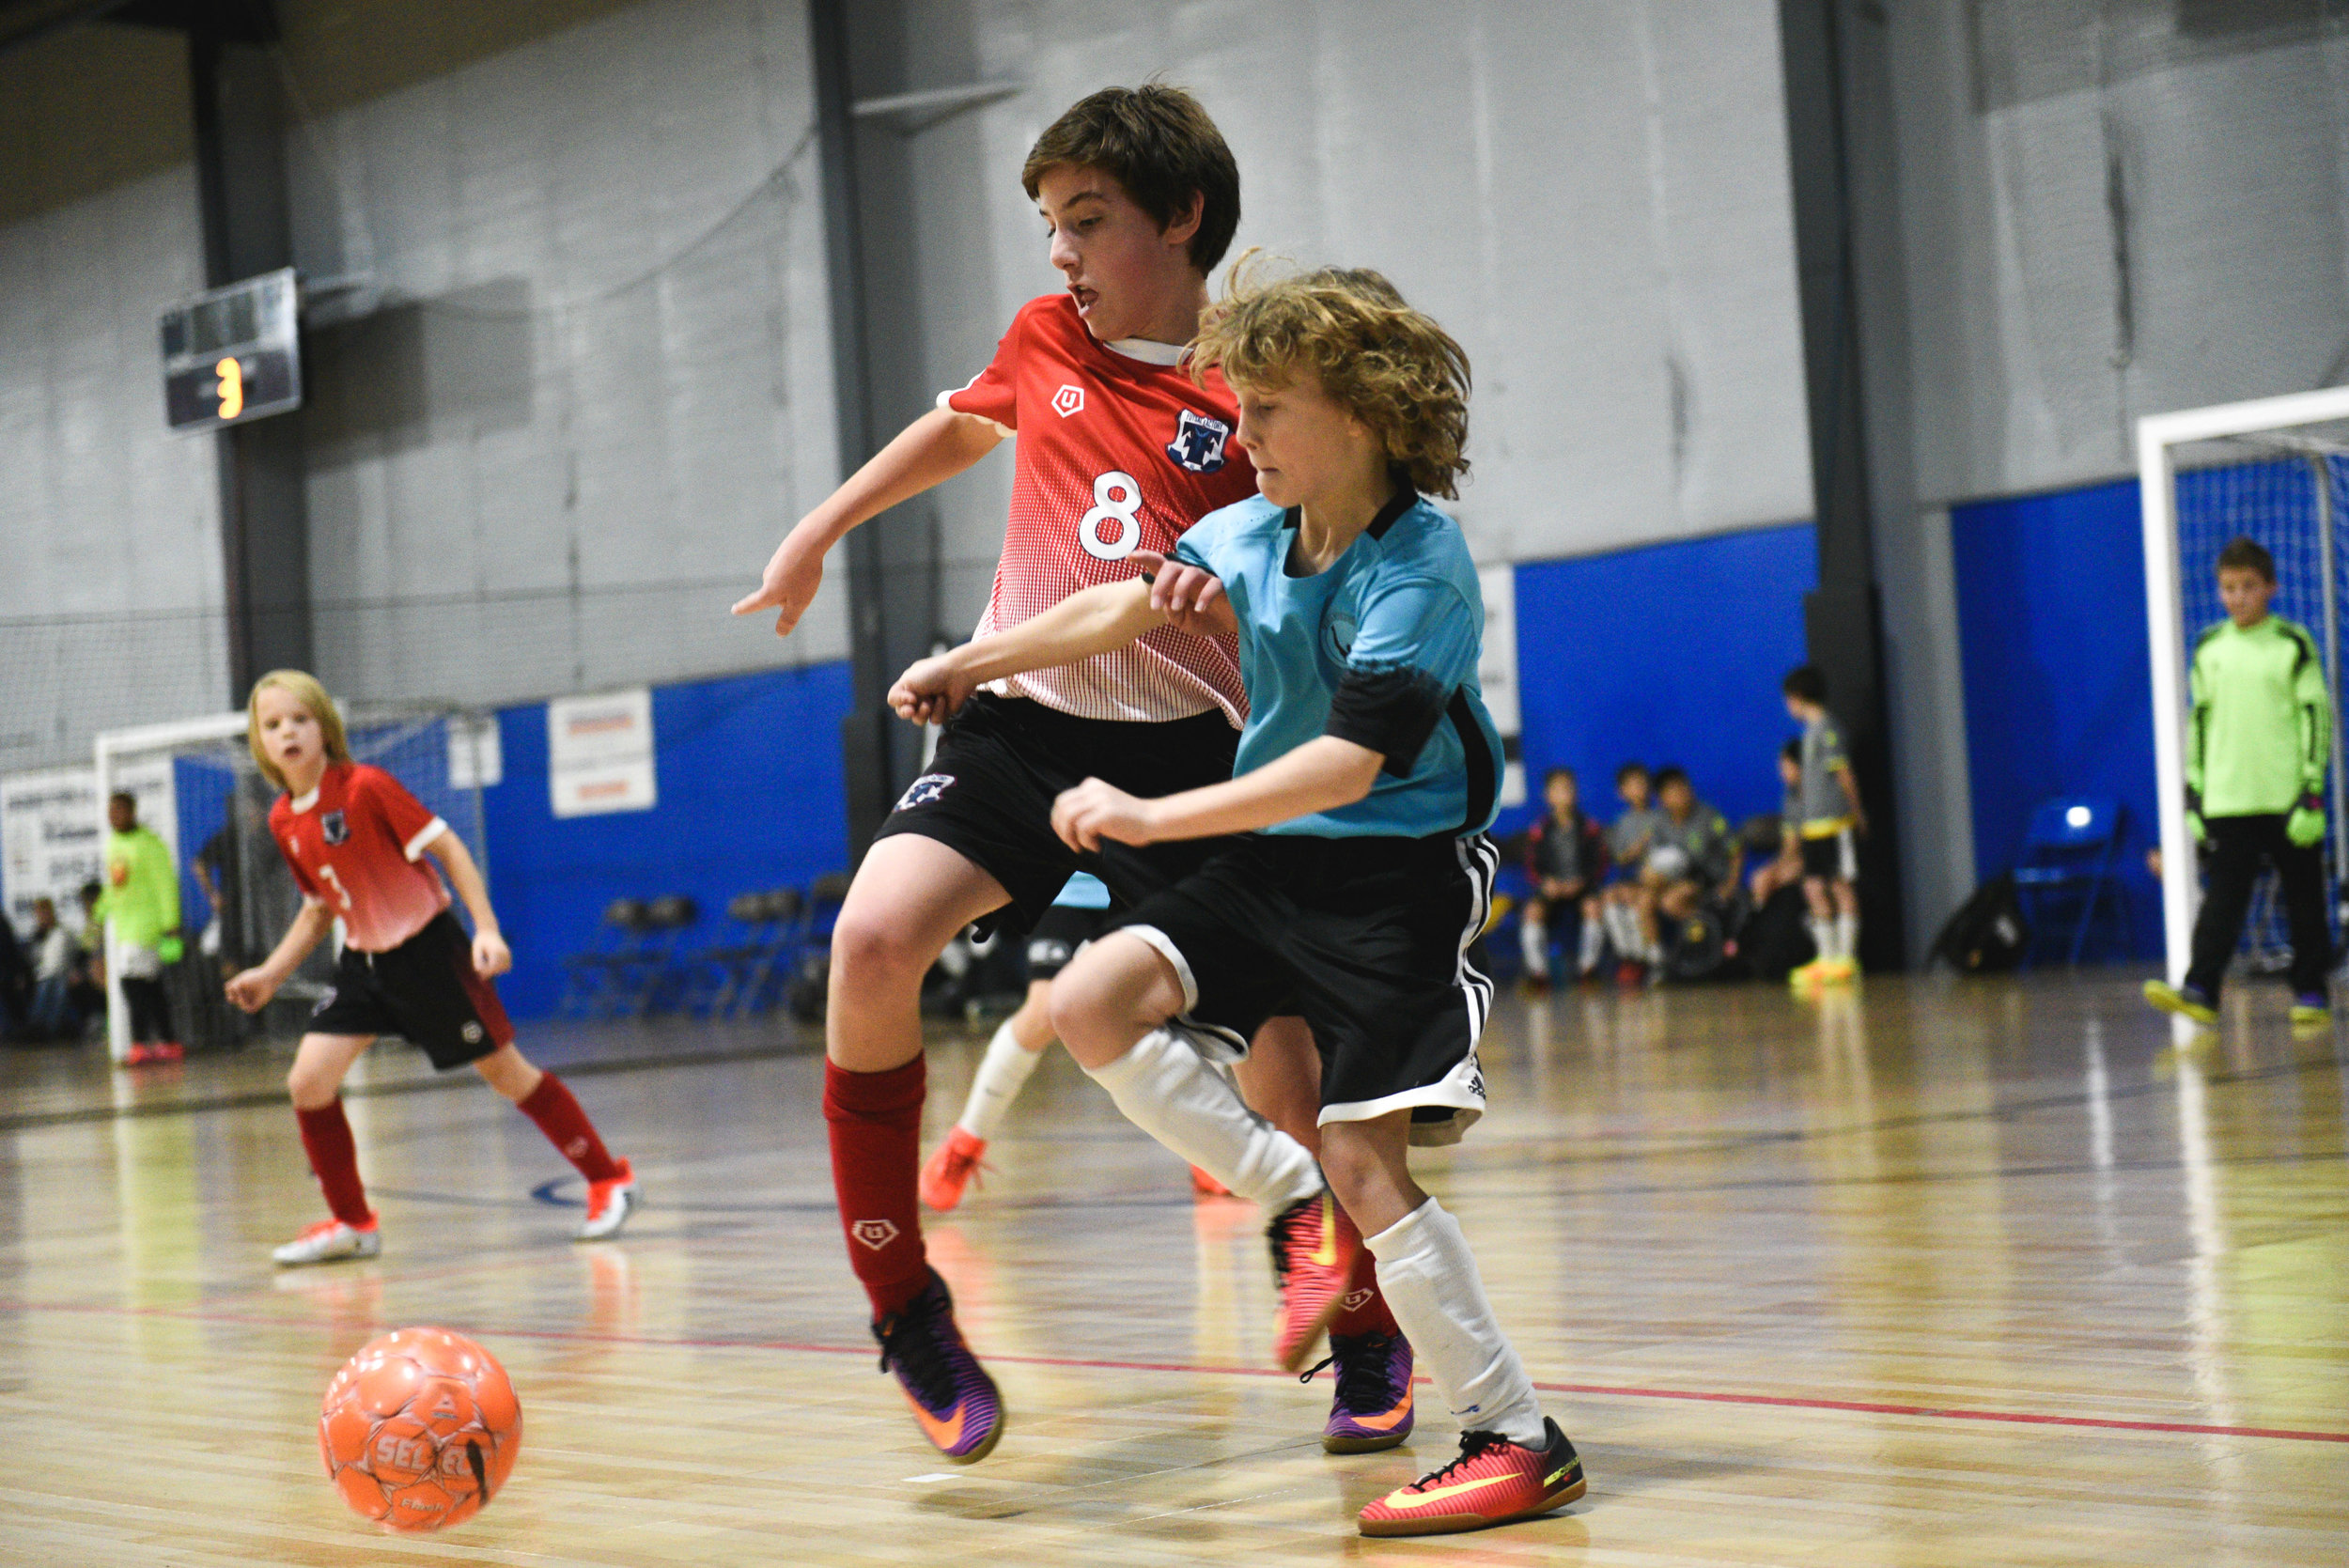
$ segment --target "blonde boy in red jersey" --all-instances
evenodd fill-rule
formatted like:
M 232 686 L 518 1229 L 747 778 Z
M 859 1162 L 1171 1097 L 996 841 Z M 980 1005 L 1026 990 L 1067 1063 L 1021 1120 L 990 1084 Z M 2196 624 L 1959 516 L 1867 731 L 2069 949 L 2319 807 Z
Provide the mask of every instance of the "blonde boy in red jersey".
M 1150 797 L 1228 780 L 1246 706 L 1235 639 L 1166 627 L 1116 652 L 998 682 L 955 715 L 928 771 L 907 791 L 862 862 L 832 939 L 825 1108 L 848 1259 L 872 1301 L 874 1334 L 926 1436 L 950 1461 L 984 1458 L 1003 1432 L 1001 1397 L 956 1327 L 948 1291 L 926 1260 L 916 1201 L 925 1068 L 918 1006 L 921 978 L 955 933 L 977 922 L 1032 928 L 1074 870 L 1091 871 L 1128 904 L 1185 875 L 1213 850 L 1206 844 L 1072 851 L 1050 829 L 1054 796 L 1093 775 Z M 979 635 L 1015 626 L 1089 586 L 1135 577 L 1137 552 L 1167 552 L 1196 519 L 1255 493 L 1253 472 L 1232 438 L 1237 405 L 1218 375 L 1195 383 L 1178 363 L 1207 303 L 1206 277 L 1228 246 L 1239 215 L 1237 168 L 1213 122 L 1186 92 L 1151 85 L 1104 89 L 1077 103 L 1039 137 L 1022 172 L 1068 287 L 1021 307 L 986 370 L 905 430 L 793 529 L 736 613 L 772 610 L 787 634 L 818 591 L 825 551 L 858 523 L 967 468 L 1015 433 L 1018 463 L 1003 556 Z M 1267 1207 L 1283 1301 L 1275 1358 L 1294 1371 L 1326 1326 L 1339 1342 L 1395 1333 L 1351 1225 L 1330 1200 L 1312 1152 L 1320 1070 L 1301 1023 L 1231 1017 L 1190 1020 L 1231 1052 L 1251 1103 L 1298 1137 L 1267 1124 L 1233 1190 Z M 1330 1435 L 1351 1434 L 1361 1414 L 1398 1443 L 1408 1430 L 1409 1387 L 1341 1369 Z
M 270 813 L 269 827 L 304 897 L 301 912 L 270 957 L 226 982 L 228 1001 L 250 1013 L 264 1006 L 339 918 L 347 934 L 334 988 L 313 1015 L 288 1079 L 306 1151 L 332 1214 L 273 1251 L 279 1265 L 304 1265 L 380 1253 L 380 1221 L 367 1203 L 338 1089 L 350 1067 L 380 1033 L 397 1032 L 423 1049 L 440 1071 L 468 1064 L 533 1120 L 588 1182 L 588 1212 L 578 1236 L 591 1240 L 617 1234 L 637 1203 L 636 1178 L 627 1160 L 613 1158 L 568 1087 L 521 1055 L 491 980 L 512 964 L 477 866 L 457 835 L 387 772 L 352 761 L 338 711 L 318 680 L 303 672 L 280 670 L 260 677 L 248 699 L 248 741 L 261 772 L 286 791 Z M 470 943 L 451 912 L 449 885 L 422 858 L 437 861 L 475 919 Z

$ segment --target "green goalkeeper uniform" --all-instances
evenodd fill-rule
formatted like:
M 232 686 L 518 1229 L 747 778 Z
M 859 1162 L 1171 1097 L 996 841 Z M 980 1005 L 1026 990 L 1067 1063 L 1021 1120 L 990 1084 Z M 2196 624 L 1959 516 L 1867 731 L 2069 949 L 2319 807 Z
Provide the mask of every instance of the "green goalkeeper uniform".
M 2186 986 L 2203 1006 L 2215 1006 L 2261 871 L 2271 863 L 2279 875 L 2292 939 L 2291 980 L 2297 1002 L 2322 1008 L 2331 959 L 2319 843 L 2324 828 L 2323 794 L 2332 725 L 2330 692 L 2315 645 L 2306 629 L 2271 614 L 2246 629 L 2225 620 L 2205 632 L 2197 644 L 2191 669 L 2186 778 L 2199 837 L 2207 840 L 2206 893 L 2196 924 Z
M 2247 629 L 2227 619 L 2207 630 L 2198 642 L 2191 669 L 2191 715 L 2186 772 L 2188 786 L 2200 802 L 2200 815 L 2206 818 L 2292 813 L 2305 800 L 2321 799 L 2330 744 L 2331 711 L 2323 665 L 2309 631 L 2296 624 L 2272 613 Z

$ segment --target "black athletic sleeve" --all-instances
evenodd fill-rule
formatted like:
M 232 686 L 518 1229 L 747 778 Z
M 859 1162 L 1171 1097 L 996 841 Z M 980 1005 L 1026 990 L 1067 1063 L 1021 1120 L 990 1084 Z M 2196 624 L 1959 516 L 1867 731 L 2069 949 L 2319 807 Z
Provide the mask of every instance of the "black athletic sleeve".
M 1408 776 L 1443 714 L 1452 693 L 1426 671 L 1408 665 L 1371 670 L 1349 668 L 1333 693 L 1326 733 L 1380 753 L 1383 771 L 1397 777 Z

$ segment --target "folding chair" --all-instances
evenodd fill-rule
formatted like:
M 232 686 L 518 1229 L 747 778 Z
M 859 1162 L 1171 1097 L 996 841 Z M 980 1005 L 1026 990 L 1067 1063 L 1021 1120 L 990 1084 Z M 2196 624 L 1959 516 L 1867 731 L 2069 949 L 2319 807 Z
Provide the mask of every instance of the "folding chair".
M 773 951 L 799 915 L 800 896 L 796 890 L 785 889 L 741 893 L 729 902 L 726 914 L 733 926 L 719 941 L 695 953 L 687 961 L 689 975 L 682 1006 L 686 1012 L 711 1017 L 724 1016 L 733 1006 L 758 963 Z
M 620 995 L 620 978 L 625 966 L 633 960 L 647 934 L 646 907 L 643 900 L 620 897 L 608 904 L 589 949 L 565 958 L 566 983 L 556 1009 L 558 1017 L 599 1017 Z
M 645 924 L 646 928 L 643 943 L 622 970 L 619 983 L 622 996 L 619 1011 L 640 1018 L 648 1017 L 663 1003 L 684 978 L 680 949 L 685 935 L 698 921 L 698 908 L 693 899 L 679 894 L 653 899 L 646 907 Z
M 2018 901 L 2034 932 L 2057 929 L 2049 917 L 2072 900 L 2078 904 L 2067 962 L 2078 965 L 2100 902 L 2109 902 L 2126 944 L 2130 928 L 2126 899 L 2114 873 L 2121 839 L 2123 809 L 2118 800 L 2097 797 L 2060 797 L 2044 802 L 2034 811 L 2026 835 L 2022 859 L 2013 872 Z

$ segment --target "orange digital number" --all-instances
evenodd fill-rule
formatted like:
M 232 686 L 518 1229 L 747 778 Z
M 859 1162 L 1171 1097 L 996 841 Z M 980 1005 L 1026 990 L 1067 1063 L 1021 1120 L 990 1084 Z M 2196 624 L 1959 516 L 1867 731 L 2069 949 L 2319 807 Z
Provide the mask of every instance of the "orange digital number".
M 233 357 L 224 357 L 213 366 L 217 378 L 218 417 L 224 420 L 235 419 L 241 411 L 244 400 L 243 378 L 240 362 Z

